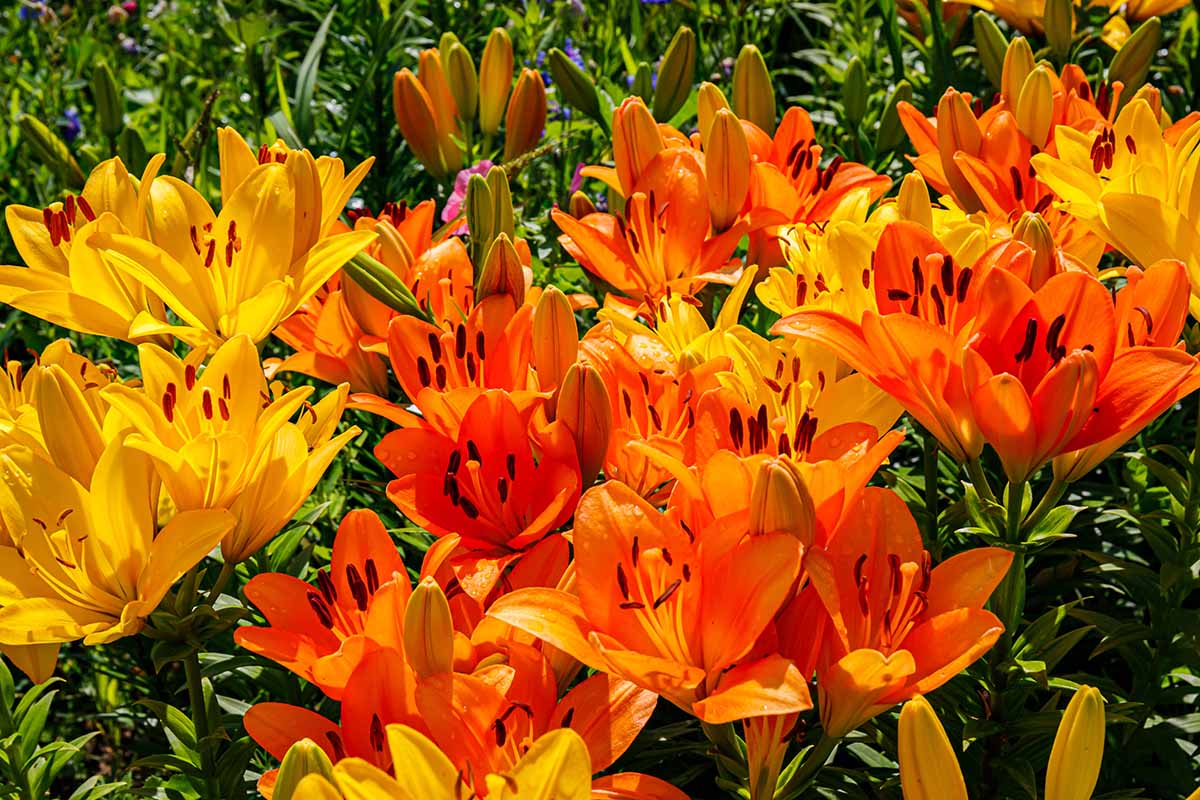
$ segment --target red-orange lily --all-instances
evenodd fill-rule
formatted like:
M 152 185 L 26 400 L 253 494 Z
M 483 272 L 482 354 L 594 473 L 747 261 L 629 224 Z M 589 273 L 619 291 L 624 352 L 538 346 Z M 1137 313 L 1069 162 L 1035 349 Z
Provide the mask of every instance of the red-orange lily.
M 586 492 L 577 509 L 574 536 L 578 596 L 554 589 L 523 589 L 500 598 L 489 608 L 489 615 L 535 635 L 594 668 L 625 679 L 657 693 L 704 721 L 716 724 L 749 717 L 797 712 L 811 707 L 804 678 L 787 659 L 755 647 L 790 592 L 799 573 L 802 544 L 791 532 L 751 531 L 754 515 L 743 512 L 721 517 L 714 514 L 711 524 L 695 529 L 684 519 L 689 503 L 672 502 L 662 514 L 628 486 L 612 481 Z M 752 582 L 743 579 L 749 573 L 758 577 Z
M 1006 572 L 1014 554 L 999 548 L 977 548 L 960 554 L 933 568 L 915 522 L 903 501 L 890 490 L 869 487 L 862 496 L 855 524 L 844 526 L 826 548 L 816 548 L 806 555 L 805 568 L 828 617 L 817 667 L 822 722 L 827 736 L 841 737 L 894 704 L 936 689 L 986 652 L 1002 633 L 1003 626 L 996 616 L 982 607 Z M 794 646 L 802 652 L 812 632 L 811 619 L 798 630 L 781 626 L 778 633 L 787 653 Z

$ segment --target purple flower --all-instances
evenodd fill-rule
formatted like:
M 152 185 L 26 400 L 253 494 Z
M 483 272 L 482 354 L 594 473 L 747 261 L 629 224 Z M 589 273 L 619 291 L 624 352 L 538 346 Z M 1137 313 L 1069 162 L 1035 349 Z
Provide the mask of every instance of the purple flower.
M 453 190 L 444 207 L 441 216 L 442 222 L 449 222 L 461 213 L 465 200 L 469 178 L 473 175 L 486 176 L 493 165 L 491 161 L 485 159 L 472 166 L 459 171 L 456 176 Z M 465 223 L 452 233 L 459 234 L 467 232 L 467 227 Z
M 581 162 L 577 164 L 574 172 L 569 191 L 572 195 L 581 189 L 583 176 L 582 172 L 586 165 Z
M 77 109 L 73 107 L 66 109 L 62 118 L 58 121 L 58 125 L 65 141 L 69 143 L 74 141 L 82 132 L 82 124 Z
M 124 52 L 128 54 L 135 55 L 141 52 L 140 46 L 135 39 L 121 32 L 118 37 L 119 44 Z
M 564 52 L 570 60 L 582 69 L 586 67 L 580 50 L 574 44 L 571 38 L 567 37 L 564 42 Z
M 22 2 L 18 12 L 18 16 L 21 21 L 37 21 L 46 17 L 49 12 L 48 6 L 43 2 Z

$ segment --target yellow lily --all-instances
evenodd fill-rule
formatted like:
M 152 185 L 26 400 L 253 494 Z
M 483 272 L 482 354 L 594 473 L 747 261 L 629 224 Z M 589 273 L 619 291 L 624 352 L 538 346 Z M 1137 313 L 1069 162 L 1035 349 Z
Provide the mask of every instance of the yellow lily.
M 765 280 L 756 288 L 757 297 L 770 309 L 786 317 L 802 308 L 822 308 L 835 311 L 858 320 L 864 311 L 876 309 L 872 279 L 873 252 L 883 227 L 865 220 L 865 208 L 861 212 L 821 225 L 799 225 L 785 231 L 781 245 L 786 265 L 769 269 Z
M 22 648 L 16 662 L 36 681 L 46 680 L 54 665 L 50 654 L 60 643 L 81 639 L 88 645 L 103 644 L 138 632 L 174 582 L 197 563 L 231 530 L 234 520 L 227 511 L 217 509 L 179 513 L 160 531 L 156 524 L 157 481 L 151 458 L 117 440 L 108 445 L 96 466 L 90 491 L 63 471 L 24 448 L 7 448 L 0 456 L 7 480 L 0 482 L 0 517 L 12 544 L 0 546 L 0 646 Z
M 923 696 L 917 695 L 902 707 L 898 732 L 898 756 L 902 789 L 904 800 L 967 800 L 968 796 L 962 774 L 958 768 L 956 754 L 934 710 Z
M 261 163 L 251 167 L 246 161 L 248 148 L 231 133 L 224 136 L 223 164 L 231 173 L 222 177 L 223 193 L 228 192 L 218 215 L 192 186 L 172 177 L 161 177 L 153 186 L 149 203 L 153 242 L 117 232 L 98 233 L 90 240 L 107 262 L 160 298 L 184 323 L 174 326 L 146 312 L 138 313 L 129 326 L 130 336 L 175 335 L 194 346 L 210 348 L 241 333 L 259 342 L 314 294 L 343 265 L 377 238 L 373 231 L 354 231 L 325 235 L 342 206 L 336 205 L 356 185 L 362 166 L 345 178 L 338 178 L 341 163 L 332 158 L 319 164 L 307 150 L 284 152 L 270 148 L 260 151 Z
M 1200 180 L 1200 117 L 1192 115 L 1165 129 L 1148 101 L 1137 97 L 1122 109 L 1112 126 L 1088 134 L 1060 125 L 1055 130 L 1057 157 L 1044 152 L 1032 157 L 1040 180 L 1063 199 L 1060 208 L 1089 225 L 1099 236 L 1140 266 L 1147 267 L 1160 259 L 1179 259 L 1187 266 L 1192 295 L 1191 308 L 1193 315 L 1200 313 Z
M 139 183 L 134 180 L 118 157 L 102 162 L 92 171 L 80 196 L 71 195 L 42 209 L 11 204 L 4 213 L 11 236 L 27 267 L 0 266 L 0 301 L 66 329 L 138 342 L 154 335 L 153 331 L 145 335 L 130 333 L 130 321 L 140 315 L 161 325 L 166 318 L 162 302 L 144 288 L 140 280 L 105 263 L 93 246 L 101 235 L 120 234 L 137 240 L 148 238 L 147 209 L 156 174 L 164 159 L 161 155 L 151 159 Z
M 348 396 L 348 384 L 342 384 L 313 406 L 306 402 L 314 388 L 304 386 L 285 393 L 279 383 L 268 386 L 253 342 L 242 334 L 222 344 L 202 371 L 199 350 L 182 360 L 152 343 L 139 347 L 143 384 L 140 388 L 112 384 L 103 391 L 103 398 L 126 417 L 134 429 L 126 441 L 129 447 L 148 454 L 177 509 L 228 508 L 236 518 L 236 524 L 221 543 L 225 559 L 238 563 L 260 549 L 298 510 L 337 453 L 360 431 L 355 426 L 333 437 Z

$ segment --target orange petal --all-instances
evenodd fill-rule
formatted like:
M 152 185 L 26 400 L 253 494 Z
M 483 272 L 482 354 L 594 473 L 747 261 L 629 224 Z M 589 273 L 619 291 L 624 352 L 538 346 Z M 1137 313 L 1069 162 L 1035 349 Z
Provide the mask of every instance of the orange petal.
M 809 710 L 812 704 L 805 678 L 791 661 L 777 654 L 756 661 L 740 664 L 720 677 L 717 690 L 692 706 L 692 711 L 703 721 L 710 724 L 720 724 L 753 717 L 785 714 Z
M 605 770 L 625 752 L 649 720 L 658 700 L 657 695 L 630 682 L 599 673 L 585 680 L 573 688 L 558 704 L 550 720 L 549 728 L 570 727 L 583 738 L 590 754 L 593 772 Z

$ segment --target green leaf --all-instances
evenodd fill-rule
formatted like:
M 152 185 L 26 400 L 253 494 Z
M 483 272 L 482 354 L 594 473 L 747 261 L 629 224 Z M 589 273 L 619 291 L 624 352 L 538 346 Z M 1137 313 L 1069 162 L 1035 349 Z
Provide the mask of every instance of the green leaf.
M 330 25 L 338 9 L 335 4 L 330 10 L 319 27 L 307 51 L 298 71 L 295 95 L 295 106 L 292 114 L 299 140 L 303 142 L 311 141 L 313 134 L 313 119 L 312 106 L 322 51 L 324 49 Z
M 169 730 L 189 749 L 194 751 L 196 747 L 195 727 L 188 715 L 181 709 L 160 701 L 149 699 L 142 699 L 135 703 L 151 710 L 163 725 Z

